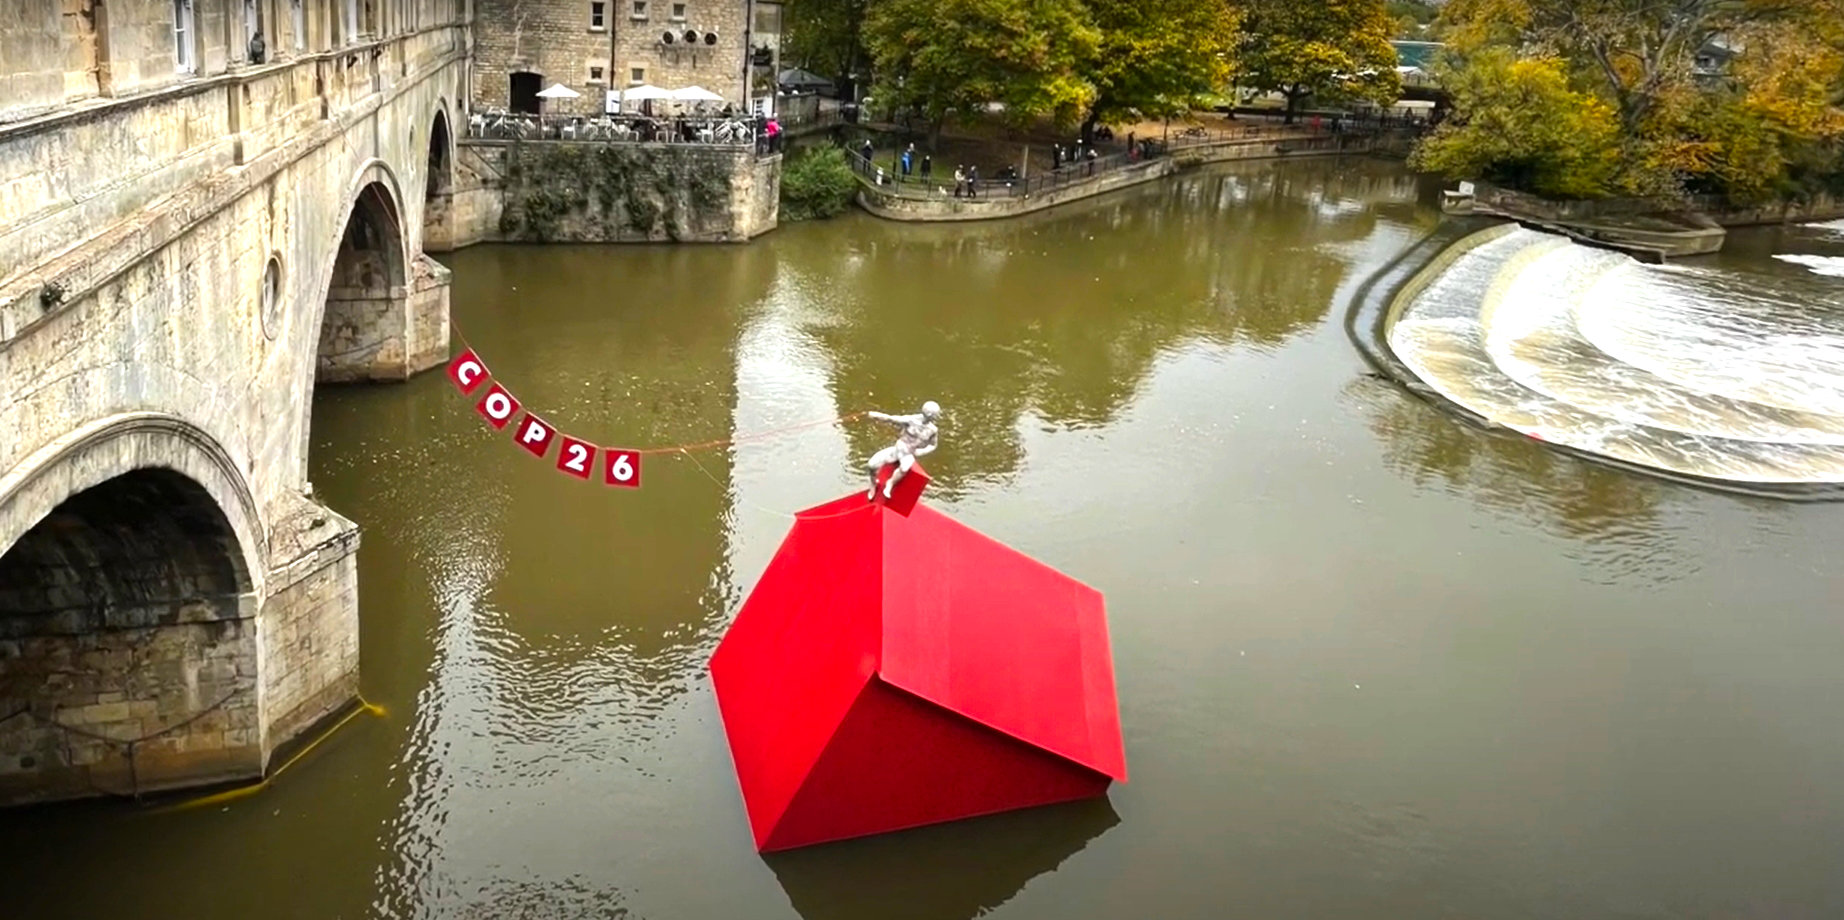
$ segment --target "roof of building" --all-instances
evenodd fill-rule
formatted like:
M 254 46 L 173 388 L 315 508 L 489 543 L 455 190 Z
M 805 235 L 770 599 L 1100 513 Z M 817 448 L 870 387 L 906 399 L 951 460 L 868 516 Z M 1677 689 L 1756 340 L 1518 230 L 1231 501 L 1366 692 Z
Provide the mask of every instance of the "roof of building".
M 1103 599 L 1099 592 L 926 506 L 908 511 L 868 502 L 861 492 L 801 513 L 711 660 L 727 730 L 759 844 L 780 818 L 873 678 L 957 716 L 1115 780 L 1127 779 Z
M 1444 44 L 1435 42 L 1405 41 L 1395 41 L 1391 43 L 1396 49 L 1401 66 L 1429 69 L 1435 56 L 1444 48 Z

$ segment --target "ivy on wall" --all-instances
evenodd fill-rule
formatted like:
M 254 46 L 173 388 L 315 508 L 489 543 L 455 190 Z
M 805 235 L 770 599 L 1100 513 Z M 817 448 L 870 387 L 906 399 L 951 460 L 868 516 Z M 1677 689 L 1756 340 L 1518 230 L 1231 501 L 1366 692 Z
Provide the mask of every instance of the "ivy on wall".
M 749 164 L 747 156 L 697 148 L 556 143 L 514 143 L 507 151 L 504 206 L 499 228 L 502 238 L 538 242 L 557 240 L 684 240 L 726 237 L 734 231 L 730 210 L 732 169 Z

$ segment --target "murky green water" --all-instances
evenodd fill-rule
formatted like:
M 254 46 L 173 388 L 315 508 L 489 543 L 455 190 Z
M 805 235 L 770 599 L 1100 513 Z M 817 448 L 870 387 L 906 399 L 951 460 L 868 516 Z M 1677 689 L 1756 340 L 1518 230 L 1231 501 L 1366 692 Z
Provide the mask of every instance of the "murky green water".
M 639 493 L 578 483 L 485 428 L 439 374 L 399 387 L 322 391 L 314 415 L 315 487 L 360 524 L 365 694 L 389 715 L 356 722 L 262 794 L 218 810 L 154 815 L 107 802 L 7 814 L 0 914 L 9 917 L 550 917 L 1069 920 L 1073 918 L 1818 918 L 1844 915 L 1844 507 L 1782 505 L 1708 494 L 1584 465 L 1528 442 L 1477 433 L 1366 373 L 1339 326 L 1349 291 L 1433 224 L 1428 192 L 1388 162 L 1249 164 L 1002 225 L 906 228 L 860 217 L 785 229 L 746 247 L 480 248 L 454 256 L 457 326 L 516 393 L 569 433 L 628 447 L 703 441 L 933 398 L 948 408 L 933 500 L 962 519 L 1106 592 L 1132 782 L 1101 801 L 762 858 L 754 855 L 702 663 L 798 509 L 858 486 L 857 465 L 884 433 L 867 425 L 825 425 L 682 459 L 651 457 Z

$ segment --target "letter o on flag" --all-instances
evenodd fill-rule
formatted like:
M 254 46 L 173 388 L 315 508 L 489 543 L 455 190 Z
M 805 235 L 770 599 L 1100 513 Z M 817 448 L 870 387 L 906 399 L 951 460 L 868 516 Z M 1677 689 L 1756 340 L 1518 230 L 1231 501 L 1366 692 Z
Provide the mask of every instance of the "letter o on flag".
M 504 429 L 520 408 L 520 403 L 508 392 L 497 383 L 492 385 L 486 394 L 476 405 L 476 411 L 496 429 Z

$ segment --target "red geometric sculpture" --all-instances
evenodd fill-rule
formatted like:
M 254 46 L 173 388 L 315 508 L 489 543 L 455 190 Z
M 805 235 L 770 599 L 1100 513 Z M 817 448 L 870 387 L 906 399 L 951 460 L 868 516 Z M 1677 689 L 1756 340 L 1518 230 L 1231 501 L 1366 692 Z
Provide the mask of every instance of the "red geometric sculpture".
M 895 501 L 869 503 L 861 492 L 801 513 L 711 660 L 714 685 L 757 849 L 772 851 L 1102 794 L 1111 780 L 1127 780 L 1102 595 L 1098 592 L 914 501 L 927 479 L 918 467 L 899 485 Z

